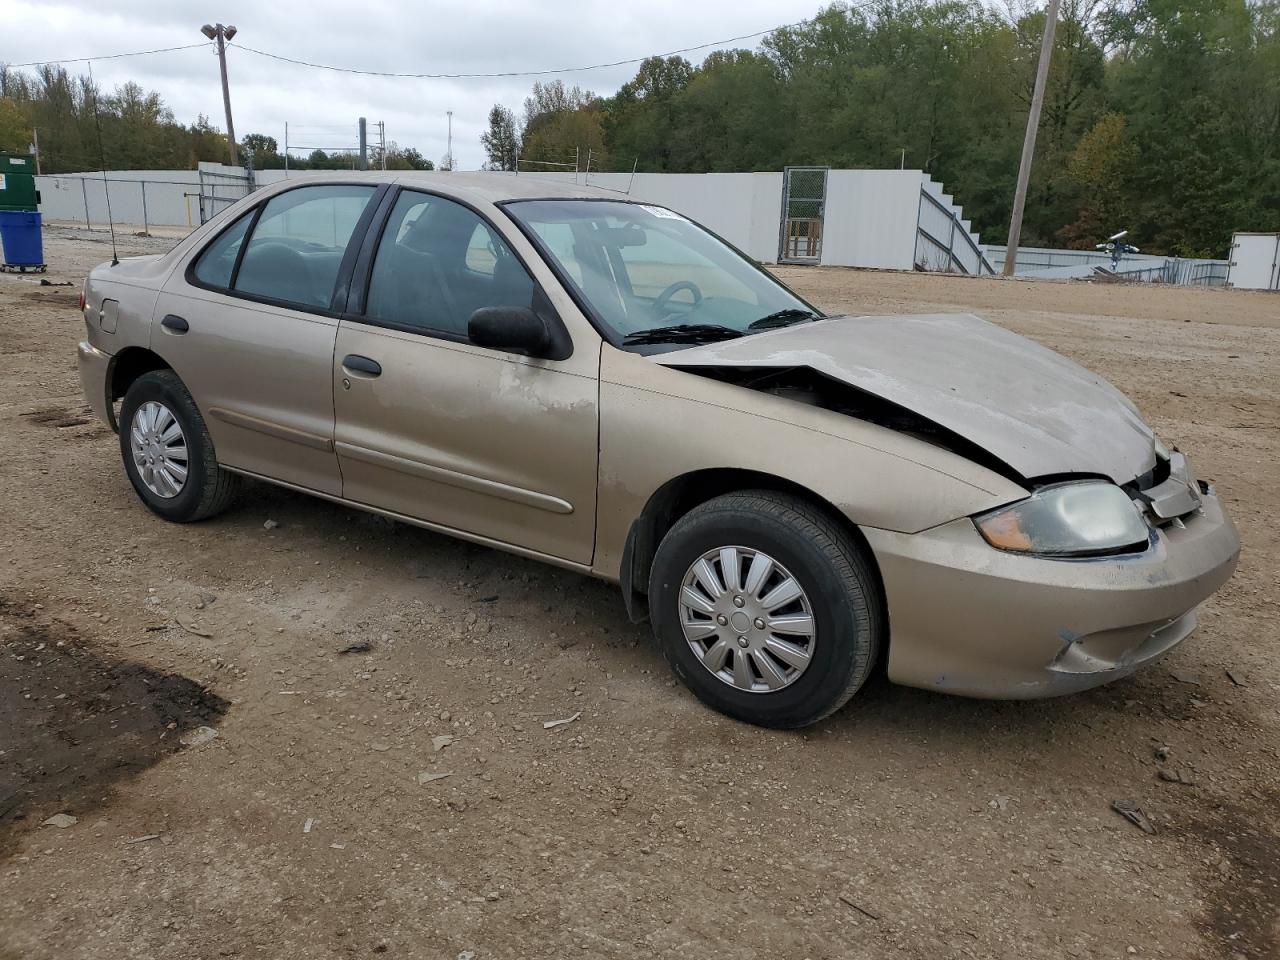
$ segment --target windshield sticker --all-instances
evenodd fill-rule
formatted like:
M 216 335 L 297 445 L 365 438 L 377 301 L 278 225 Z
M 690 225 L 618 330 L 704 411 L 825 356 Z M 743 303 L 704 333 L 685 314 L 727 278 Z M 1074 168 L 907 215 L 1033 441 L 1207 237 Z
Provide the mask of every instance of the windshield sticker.
M 646 205 L 640 205 L 642 209 L 647 211 L 657 217 L 666 219 L 683 220 L 686 219 L 674 212 L 661 207 Z

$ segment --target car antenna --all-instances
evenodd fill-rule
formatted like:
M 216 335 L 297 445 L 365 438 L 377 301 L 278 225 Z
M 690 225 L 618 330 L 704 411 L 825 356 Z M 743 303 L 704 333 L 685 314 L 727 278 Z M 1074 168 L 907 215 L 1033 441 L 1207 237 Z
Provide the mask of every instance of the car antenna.
M 88 66 L 90 85 L 93 96 L 93 110 L 100 157 L 100 163 L 104 187 L 104 195 L 106 202 L 112 249 L 112 267 L 119 264 L 114 227 L 109 196 L 109 191 L 98 102 L 98 92 L 93 78 L 92 63 L 90 59 Z

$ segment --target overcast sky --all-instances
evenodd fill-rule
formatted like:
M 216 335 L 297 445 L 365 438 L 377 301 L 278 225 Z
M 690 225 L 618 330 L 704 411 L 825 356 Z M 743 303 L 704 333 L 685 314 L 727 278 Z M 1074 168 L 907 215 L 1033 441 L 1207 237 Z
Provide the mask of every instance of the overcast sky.
M 264 51 L 313 62 L 384 71 L 424 73 L 467 73 L 550 69 L 635 58 L 762 30 L 813 16 L 823 0 L 652 0 L 631 4 L 577 0 L 457 0 L 451 3 L 407 0 L 213 0 L 200 4 L 167 0 L 0 0 L 0 63 L 94 56 L 201 42 L 200 24 L 215 18 L 238 27 L 237 41 Z M 459 169 L 476 169 L 485 159 L 479 140 L 492 104 L 499 101 L 519 113 L 534 78 L 431 80 L 360 77 L 286 64 L 233 48 L 227 52 L 233 116 L 238 137 L 257 132 L 274 136 L 283 146 L 285 122 L 289 123 L 290 143 L 324 147 L 355 144 L 357 117 L 386 121 L 387 139 L 416 148 L 438 163 L 446 151 L 446 110 L 453 110 L 453 150 Z M 93 63 L 94 78 L 108 90 L 130 79 L 159 92 L 178 120 L 187 124 L 203 112 L 220 130 L 225 128 L 216 57 L 210 47 Z M 607 95 L 634 74 L 635 65 L 560 75 L 563 80 Z M 710 49 L 685 55 L 697 63 Z M 74 72 L 85 72 L 85 64 L 66 64 Z M 755 47 L 757 38 L 733 46 Z

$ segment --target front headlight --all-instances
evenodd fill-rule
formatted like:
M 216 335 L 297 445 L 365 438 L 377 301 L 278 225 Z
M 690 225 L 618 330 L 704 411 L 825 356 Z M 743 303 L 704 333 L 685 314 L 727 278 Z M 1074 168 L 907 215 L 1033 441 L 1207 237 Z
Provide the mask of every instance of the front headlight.
M 1119 552 L 1128 548 L 1141 549 L 1148 543 L 1149 529 L 1139 509 L 1120 487 L 1106 481 L 1075 481 L 1045 486 L 1026 499 L 974 518 L 974 523 L 990 545 L 1006 551 L 1051 556 L 1085 556 Z

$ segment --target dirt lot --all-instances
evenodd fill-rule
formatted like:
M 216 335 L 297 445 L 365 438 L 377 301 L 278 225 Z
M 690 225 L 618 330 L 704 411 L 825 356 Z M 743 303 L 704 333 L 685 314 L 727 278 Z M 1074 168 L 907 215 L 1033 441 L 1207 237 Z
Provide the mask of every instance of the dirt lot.
M 789 268 L 788 280 L 825 308 L 853 312 L 969 310 L 1031 336 L 1101 372 L 1132 396 L 1162 435 L 1181 444 L 1224 494 L 1246 543 L 1238 576 L 1204 609 L 1201 630 L 1162 664 L 1097 692 L 1045 703 L 980 703 L 873 683 L 833 719 L 803 734 L 762 732 L 711 714 L 671 681 L 644 628 L 628 625 L 613 587 L 273 488 L 254 487 L 233 512 L 201 526 L 167 526 L 140 507 L 123 477 L 114 435 L 85 415 L 74 366 L 78 289 L 0 277 L 0 450 L 0 958 L 422 957 L 1013 958 L 1273 958 L 1280 955 L 1280 539 L 1280 297 L 1215 291 L 1037 283 Z M 109 254 L 101 236 L 60 229 L 46 237 L 52 280 L 73 279 Z M 1113 799 L 1136 801 L 1159 829 L 1149 837 L 1110 810 Z M 130 252 L 152 252 L 168 242 L 129 238 Z M 40 824 L 59 813 L 79 820 L 66 828 Z M 577 721 L 549 730 L 542 722 L 580 713 Z

